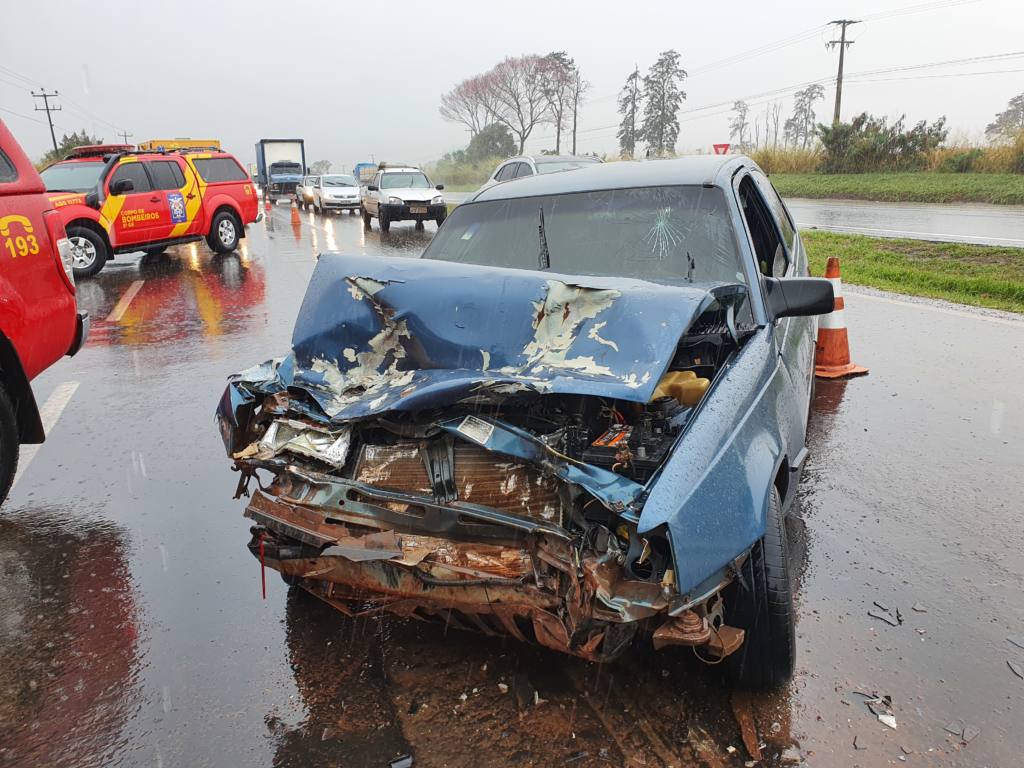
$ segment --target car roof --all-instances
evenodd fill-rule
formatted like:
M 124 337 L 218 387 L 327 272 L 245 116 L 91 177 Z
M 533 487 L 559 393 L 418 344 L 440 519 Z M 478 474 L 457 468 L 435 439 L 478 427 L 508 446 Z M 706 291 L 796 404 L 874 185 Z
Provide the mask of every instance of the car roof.
M 480 191 L 469 200 L 474 201 L 496 200 L 646 186 L 693 185 L 709 184 L 719 186 L 722 175 L 745 165 L 755 166 L 750 159 L 740 155 L 719 156 L 715 155 L 699 155 L 666 160 L 640 161 L 627 161 L 589 164 L 582 168 L 565 173 L 543 174 L 516 179 L 514 184 L 497 184 Z
M 504 164 L 515 161 L 520 161 L 529 160 L 535 163 L 556 162 L 568 162 L 579 161 L 593 163 L 598 163 L 602 162 L 599 158 L 589 155 L 521 155 L 509 158 L 501 163 Z
M 421 169 L 413 166 L 397 166 L 393 167 L 389 166 L 384 168 L 379 169 L 381 173 L 400 172 L 421 172 Z

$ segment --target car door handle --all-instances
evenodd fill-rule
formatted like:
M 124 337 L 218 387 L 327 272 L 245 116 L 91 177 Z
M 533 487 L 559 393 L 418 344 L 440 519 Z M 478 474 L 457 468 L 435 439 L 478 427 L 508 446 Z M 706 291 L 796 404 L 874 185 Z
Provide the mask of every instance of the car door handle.
M 195 195 L 194 193 L 191 193 L 187 195 L 187 199 L 194 199 Z
M 150 198 L 150 202 L 155 203 L 159 202 L 160 200 L 161 199 L 157 196 L 155 196 Z

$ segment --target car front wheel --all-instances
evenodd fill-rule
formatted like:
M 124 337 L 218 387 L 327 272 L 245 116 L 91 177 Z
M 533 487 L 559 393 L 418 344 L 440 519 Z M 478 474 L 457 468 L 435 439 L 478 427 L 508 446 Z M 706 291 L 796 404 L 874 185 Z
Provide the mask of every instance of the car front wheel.
M 237 247 L 239 238 L 239 226 L 237 220 L 233 214 L 227 211 L 221 211 L 214 217 L 208 239 L 208 243 L 211 249 L 217 252 L 224 253 L 232 251 Z
M 91 277 L 98 273 L 103 267 L 109 256 L 107 245 L 99 234 L 90 228 L 78 226 L 72 226 L 67 229 L 68 238 L 72 248 L 73 271 L 76 278 Z
M 11 487 L 18 463 L 20 446 L 13 405 L 4 386 L 0 383 L 0 504 L 5 500 Z
M 726 668 L 732 681 L 740 687 L 765 690 L 779 687 L 791 678 L 795 664 L 795 619 L 789 570 L 788 549 L 780 496 L 774 485 L 770 492 L 765 534 L 753 547 L 737 578 L 724 593 L 726 623 L 744 630 L 745 636 L 742 646 L 727 658 Z

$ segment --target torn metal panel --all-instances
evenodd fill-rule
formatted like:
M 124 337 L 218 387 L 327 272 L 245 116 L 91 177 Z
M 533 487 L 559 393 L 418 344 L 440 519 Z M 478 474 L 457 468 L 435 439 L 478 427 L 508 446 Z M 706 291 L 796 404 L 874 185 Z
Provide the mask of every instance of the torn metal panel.
M 508 269 L 399 258 L 384 260 L 324 253 L 317 263 L 293 335 L 293 355 L 280 363 L 268 363 L 232 378 L 232 384 L 242 395 L 290 388 L 305 391 L 320 409 L 320 418 L 341 421 L 390 411 L 414 411 L 493 393 L 500 398 L 510 386 L 537 393 L 576 393 L 647 402 L 672 357 L 677 342 L 707 298 L 708 287 L 668 286 L 624 278 L 573 278 Z

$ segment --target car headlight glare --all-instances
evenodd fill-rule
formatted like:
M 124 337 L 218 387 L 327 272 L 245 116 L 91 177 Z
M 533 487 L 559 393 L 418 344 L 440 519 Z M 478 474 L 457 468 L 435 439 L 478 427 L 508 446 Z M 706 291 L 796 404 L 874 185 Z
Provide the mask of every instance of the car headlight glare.
M 403 200 L 397 197 L 388 197 L 388 202 L 394 204 L 404 204 Z
M 437 205 L 444 203 L 444 199 L 442 195 L 438 195 L 433 197 L 430 204 Z

